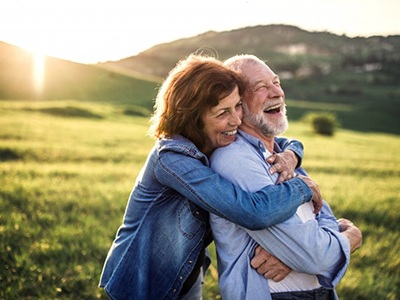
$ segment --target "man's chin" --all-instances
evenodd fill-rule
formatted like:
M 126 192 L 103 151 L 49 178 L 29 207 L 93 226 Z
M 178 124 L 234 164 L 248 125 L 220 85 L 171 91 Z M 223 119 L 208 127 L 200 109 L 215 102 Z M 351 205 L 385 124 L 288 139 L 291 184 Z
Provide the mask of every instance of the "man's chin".
M 268 136 L 272 136 L 272 137 L 280 135 L 284 133 L 288 128 L 288 122 L 286 121 L 284 121 L 278 124 L 271 124 L 267 125 L 267 123 L 262 130 L 264 135 Z

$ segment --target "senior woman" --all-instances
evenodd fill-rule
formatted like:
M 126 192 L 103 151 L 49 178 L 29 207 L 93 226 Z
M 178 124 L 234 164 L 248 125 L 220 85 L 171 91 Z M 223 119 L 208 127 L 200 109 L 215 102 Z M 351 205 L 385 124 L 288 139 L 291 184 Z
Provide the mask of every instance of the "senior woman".
M 312 200 L 320 206 L 321 197 L 313 182 L 303 178 L 295 178 L 278 185 L 267 187 L 255 193 L 247 193 L 220 177 L 209 168 L 208 158 L 217 147 L 223 147 L 234 141 L 237 128 L 241 124 L 242 110 L 241 97 L 244 87 L 238 75 L 214 58 L 191 55 L 178 63 L 163 83 L 156 98 L 155 113 L 151 120 L 150 134 L 157 140 L 136 180 L 128 202 L 122 224 L 118 230 L 105 262 L 100 283 L 111 299 L 201 299 L 201 266 L 206 266 L 205 249 L 212 240 L 208 219 L 211 212 L 249 229 L 261 229 L 281 222 L 293 215 L 300 204 Z M 302 150 L 286 140 L 281 140 L 281 145 L 301 155 Z

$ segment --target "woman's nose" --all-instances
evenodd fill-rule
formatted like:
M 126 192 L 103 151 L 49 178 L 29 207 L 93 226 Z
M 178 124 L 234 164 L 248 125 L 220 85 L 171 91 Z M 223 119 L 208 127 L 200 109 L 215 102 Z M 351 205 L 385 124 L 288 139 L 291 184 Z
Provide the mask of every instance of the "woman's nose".
M 235 111 L 231 115 L 230 121 L 230 125 L 236 126 L 240 126 L 242 122 L 242 117 L 241 113 L 239 113 Z

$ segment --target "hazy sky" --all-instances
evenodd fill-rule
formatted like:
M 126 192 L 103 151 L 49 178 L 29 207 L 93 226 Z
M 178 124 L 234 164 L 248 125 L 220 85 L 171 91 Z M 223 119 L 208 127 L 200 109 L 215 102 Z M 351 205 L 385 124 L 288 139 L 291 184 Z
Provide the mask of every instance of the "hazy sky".
M 400 0 L 275 0 L 232 0 L 228 1 L 210 0 L 195 1 L 187 0 L 38 0 L 0 0 L 0 40 L 37 52 L 83 63 L 94 63 L 99 61 L 116 60 L 134 55 L 157 44 L 171 41 L 181 38 L 194 36 L 210 30 L 222 31 L 257 25 L 280 24 L 294 25 L 309 31 L 328 31 L 349 36 L 362 36 L 400 34 Z

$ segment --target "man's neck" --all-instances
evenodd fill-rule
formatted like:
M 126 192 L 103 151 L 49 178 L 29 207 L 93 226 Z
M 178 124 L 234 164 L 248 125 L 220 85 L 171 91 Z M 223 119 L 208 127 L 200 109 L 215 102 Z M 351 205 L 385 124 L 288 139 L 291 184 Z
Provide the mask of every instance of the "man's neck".
M 272 136 L 266 136 L 264 135 L 256 128 L 243 123 L 242 124 L 239 128 L 243 131 L 257 138 L 263 142 L 267 150 L 272 154 L 273 154 L 274 148 L 274 137 Z

